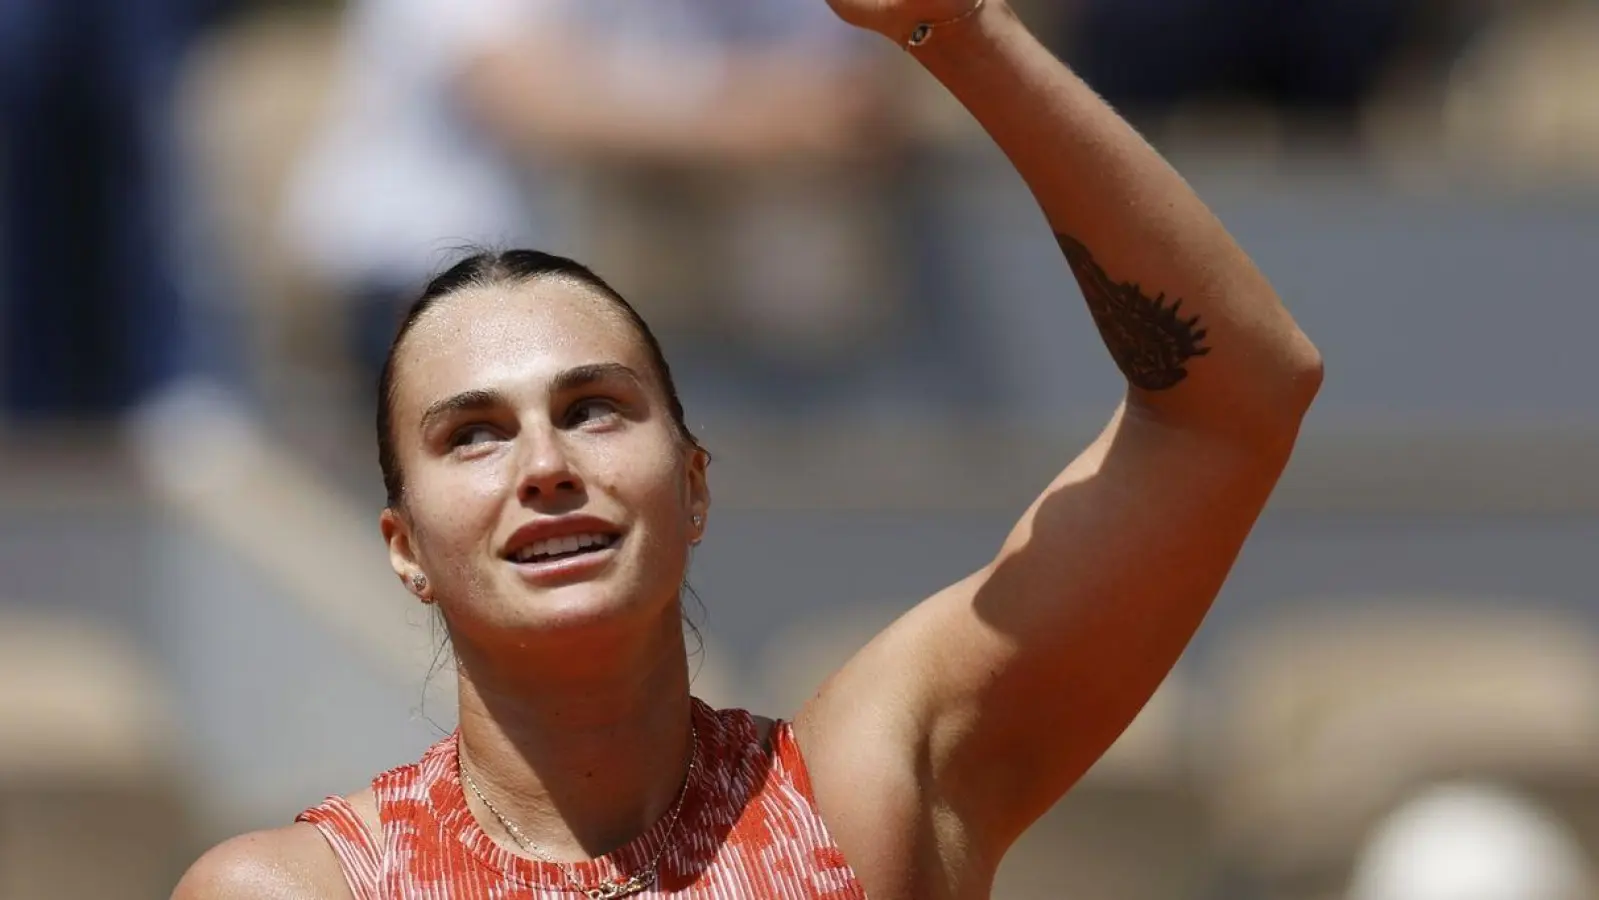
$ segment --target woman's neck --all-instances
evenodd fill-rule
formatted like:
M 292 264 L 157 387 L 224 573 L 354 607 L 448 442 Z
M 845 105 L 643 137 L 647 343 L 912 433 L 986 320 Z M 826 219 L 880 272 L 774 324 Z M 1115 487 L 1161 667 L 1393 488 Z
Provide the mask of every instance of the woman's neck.
M 564 862 L 607 854 L 642 834 L 675 806 L 689 764 L 691 707 L 687 660 L 677 620 L 638 648 L 621 649 L 601 666 L 531 666 L 475 657 L 468 648 L 461 648 L 460 718 L 463 767 L 493 806 L 545 855 Z M 513 846 L 519 846 L 469 789 L 468 802 L 488 833 Z M 523 651 L 517 654 L 522 662 L 542 655 Z

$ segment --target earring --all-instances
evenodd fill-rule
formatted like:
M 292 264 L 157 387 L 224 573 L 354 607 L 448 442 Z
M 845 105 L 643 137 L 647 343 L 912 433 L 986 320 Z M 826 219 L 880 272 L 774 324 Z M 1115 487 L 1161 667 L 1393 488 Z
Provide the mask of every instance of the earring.
M 425 574 L 419 572 L 413 574 L 410 578 L 410 585 L 413 591 L 425 600 L 427 599 L 424 594 L 428 586 L 428 580 Z
M 691 520 L 695 528 L 699 528 L 703 527 L 704 520 L 702 516 L 695 514 Z

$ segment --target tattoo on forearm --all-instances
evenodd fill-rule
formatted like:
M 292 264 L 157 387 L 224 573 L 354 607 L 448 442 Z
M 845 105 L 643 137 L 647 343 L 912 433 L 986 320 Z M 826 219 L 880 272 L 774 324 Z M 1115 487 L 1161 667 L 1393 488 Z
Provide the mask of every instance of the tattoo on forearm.
M 1083 244 L 1066 234 L 1056 234 L 1057 238 L 1080 285 L 1092 316 L 1115 362 L 1132 385 L 1143 390 L 1156 391 L 1172 388 L 1188 376 L 1186 365 L 1191 358 L 1209 354 L 1210 347 L 1200 345 L 1208 332 L 1199 326 L 1201 317 L 1179 318 L 1181 299 L 1168 302 L 1164 294 L 1151 298 L 1144 294 L 1137 283 L 1113 281 Z

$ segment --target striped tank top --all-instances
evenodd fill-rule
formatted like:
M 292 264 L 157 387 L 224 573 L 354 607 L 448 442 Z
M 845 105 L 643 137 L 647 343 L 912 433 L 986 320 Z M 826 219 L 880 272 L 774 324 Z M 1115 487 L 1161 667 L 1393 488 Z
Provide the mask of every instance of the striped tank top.
M 864 900 L 864 892 L 822 822 L 790 722 L 774 726 L 771 750 L 762 745 L 754 717 L 741 710 L 714 710 L 695 699 L 699 762 L 685 791 L 679 822 L 660 861 L 657 883 L 635 897 L 641 900 L 670 897 L 685 900 Z M 355 900 L 571 900 L 582 897 L 558 866 L 523 858 L 499 846 L 483 831 L 468 808 L 457 762 L 458 731 L 431 747 L 419 762 L 393 769 L 373 780 L 382 835 L 373 835 L 346 798 L 332 797 L 296 818 L 317 827 L 337 855 Z M 621 879 L 644 869 L 663 841 L 669 823 L 665 817 L 643 835 L 606 856 L 568 866 L 579 882 L 592 884 Z

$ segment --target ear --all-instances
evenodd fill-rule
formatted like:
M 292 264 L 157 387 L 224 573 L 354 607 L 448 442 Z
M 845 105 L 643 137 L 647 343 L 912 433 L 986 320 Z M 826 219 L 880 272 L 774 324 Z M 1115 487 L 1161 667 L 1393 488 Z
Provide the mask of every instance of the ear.
M 391 567 L 408 591 L 415 593 L 411 587 L 413 577 L 422 573 L 422 568 L 416 556 L 411 527 L 403 515 L 391 508 L 385 508 L 380 515 L 380 530 L 388 548 Z
M 692 538 L 696 542 L 703 536 L 704 528 L 703 524 L 707 519 L 710 506 L 710 494 L 708 480 L 709 453 L 695 446 L 690 451 L 686 467 L 686 486 L 688 511 L 691 517 L 698 516 L 702 525 L 693 529 Z

